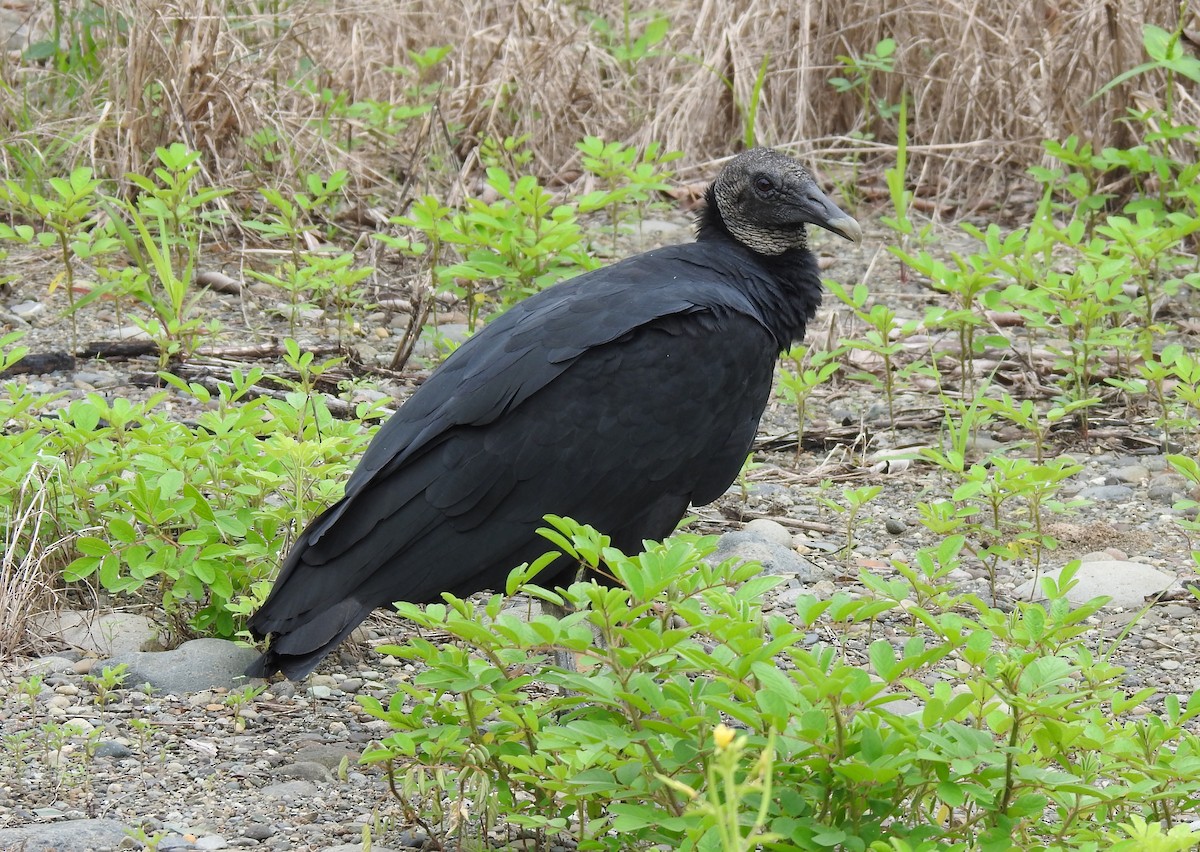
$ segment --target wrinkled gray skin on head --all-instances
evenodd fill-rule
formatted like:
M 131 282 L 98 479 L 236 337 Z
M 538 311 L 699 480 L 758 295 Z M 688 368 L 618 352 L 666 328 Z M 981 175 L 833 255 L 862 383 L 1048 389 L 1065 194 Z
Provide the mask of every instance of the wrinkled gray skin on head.
M 722 171 L 713 185 L 713 192 L 718 210 L 725 225 L 733 236 L 752 250 L 765 255 L 779 255 L 790 249 L 807 247 L 805 224 L 815 224 L 853 241 L 862 237 L 858 223 L 842 211 L 822 192 L 809 172 L 793 159 L 772 149 L 757 148 L 735 157 Z

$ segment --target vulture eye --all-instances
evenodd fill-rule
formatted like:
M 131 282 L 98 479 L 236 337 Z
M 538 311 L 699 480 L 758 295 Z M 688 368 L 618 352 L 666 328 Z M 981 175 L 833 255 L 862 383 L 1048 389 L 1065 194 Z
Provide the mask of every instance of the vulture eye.
M 757 191 L 763 194 L 771 193 L 775 188 L 774 182 L 769 178 L 763 175 L 760 175 L 754 179 L 754 185 Z

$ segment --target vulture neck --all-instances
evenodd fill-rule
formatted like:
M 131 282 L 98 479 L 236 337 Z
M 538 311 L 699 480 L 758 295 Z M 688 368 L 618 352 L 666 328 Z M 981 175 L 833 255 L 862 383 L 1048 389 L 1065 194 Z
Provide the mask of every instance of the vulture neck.
M 805 244 L 772 256 L 755 252 L 733 236 L 716 207 L 714 194 L 711 186 L 706 195 L 707 204 L 699 214 L 696 222 L 697 242 L 704 245 L 726 247 L 730 265 L 741 273 L 738 279 L 740 287 L 760 311 L 759 318 L 774 337 L 781 353 L 803 339 L 808 321 L 814 316 L 821 302 L 822 287 L 820 271 L 816 259 Z M 754 265 L 746 269 L 746 260 Z

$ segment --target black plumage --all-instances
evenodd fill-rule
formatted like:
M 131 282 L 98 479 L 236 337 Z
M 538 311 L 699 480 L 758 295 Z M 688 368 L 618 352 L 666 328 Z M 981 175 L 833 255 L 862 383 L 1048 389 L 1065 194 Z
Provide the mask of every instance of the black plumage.
M 649 251 L 552 287 L 510 308 L 452 354 L 378 432 L 347 484 L 345 497 L 307 526 L 288 555 L 270 595 L 248 624 L 255 637 L 270 637 L 269 648 L 246 674 L 304 677 L 374 609 L 398 600 L 429 604 L 448 591 L 461 596 L 502 587 L 511 568 L 540 556 L 549 546 L 535 531 L 549 512 L 570 517 L 610 534 L 614 545 L 629 552 L 670 534 L 690 504 L 710 503 L 733 483 L 749 451 L 769 394 L 776 357 L 800 338 L 819 304 L 821 289 L 817 261 L 807 248 L 805 224 L 813 224 L 857 240 L 859 225 L 829 201 L 798 162 L 772 149 L 754 149 L 733 159 L 708 189 L 695 242 Z M 569 580 L 577 567 L 560 559 L 537 582 L 551 585 Z

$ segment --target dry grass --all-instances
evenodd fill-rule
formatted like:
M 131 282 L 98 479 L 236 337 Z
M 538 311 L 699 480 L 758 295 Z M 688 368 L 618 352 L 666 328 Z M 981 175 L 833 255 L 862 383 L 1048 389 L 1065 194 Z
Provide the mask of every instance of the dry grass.
M 54 474 L 50 468 L 34 465 L 25 477 L 13 505 L 12 517 L 6 518 L 2 526 L 6 533 L 0 560 L 0 662 L 23 649 L 28 639 L 25 627 L 35 615 L 53 608 L 55 597 L 49 573 L 43 566 L 49 551 L 43 547 L 42 525 L 47 521 L 46 499 Z
M 455 174 L 481 138 L 528 134 L 541 173 L 570 172 L 575 142 L 585 134 L 681 149 L 695 166 L 736 150 L 744 135 L 743 121 L 763 56 L 770 62 L 754 130 L 762 143 L 793 146 L 808 157 L 838 157 L 855 147 L 861 156 L 888 152 L 896 130 L 829 86 L 839 55 L 863 55 L 888 35 L 898 42 L 894 73 L 876 78 L 874 95 L 896 102 L 903 87 L 911 94 L 914 173 L 924 186 L 967 195 L 987 191 L 989 173 L 1002 180 L 1040 158 L 1040 140 L 1077 134 L 1099 145 L 1127 143 L 1119 118 L 1130 107 L 1161 101 L 1163 78 L 1149 74 L 1094 100 L 1088 98 L 1116 74 L 1142 60 L 1141 23 L 1174 26 L 1175 5 L 1158 0 L 1015 0 L 805 0 L 634 0 L 635 10 L 659 10 L 672 20 L 667 39 L 631 69 L 616 60 L 587 19 L 584 2 L 468 0 L 448 15 L 446 5 L 425 0 L 175 0 L 159 3 L 119 0 L 103 5 L 111 17 L 99 30 L 98 70 L 75 79 L 73 93 L 60 72 L 10 53 L 0 71 L 0 81 L 18 95 L 0 109 L 0 171 L 20 175 L 22 158 L 56 156 L 67 166 L 88 162 L 104 175 L 143 169 L 156 146 L 179 138 L 207 152 L 212 180 L 236 186 L 293 178 L 296 172 L 350 168 L 360 192 L 426 179 L 430 163 Z M 322 90 L 349 103 L 410 103 L 413 79 L 386 69 L 413 66 L 407 52 L 442 44 L 454 49 L 423 83 L 434 86 L 435 111 L 397 129 L 333 108 Z M 596 0 L 586 7 L 622 30 L 622 2 Z M 265 131 L 274 134 L 273 163 L 247 146 L 245 139 Z M 44 32 L 50 26 L 50 3 L 30 3 L 29 15 Z M 61 0 L 67 22 L 77 21 L 90 0 Z M 874 143 L 853 139 L 854 132 L 874 134 Z

